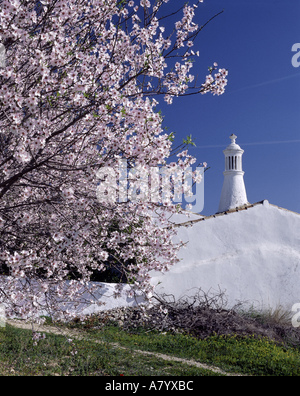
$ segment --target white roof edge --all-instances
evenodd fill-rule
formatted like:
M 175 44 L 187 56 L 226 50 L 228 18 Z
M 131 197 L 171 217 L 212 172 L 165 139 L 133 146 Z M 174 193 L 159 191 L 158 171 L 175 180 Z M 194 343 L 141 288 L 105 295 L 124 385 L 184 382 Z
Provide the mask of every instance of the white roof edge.
M 300 215 L 300 213 L 292 211 L 288 209 L 283 208 L 273 204 L 270 204 L 268 200 L 264 200 L 251 204 L 249 203 L 233 209 L 228 210 L 224 212 L 215 213 L 215 214 L 208 216 L 203 216 L 202 218 L 194 220 L 190 220 L 183 223 L 179 223 L 174 225 L 178 227 L 183 226 L 188 226 L 198 222 L 217 217 L 222 216 L 241 211 L 250 209 L 258 205 L 270 206 L 275 207 L 280 210 L 282 210 L 299 215 Z

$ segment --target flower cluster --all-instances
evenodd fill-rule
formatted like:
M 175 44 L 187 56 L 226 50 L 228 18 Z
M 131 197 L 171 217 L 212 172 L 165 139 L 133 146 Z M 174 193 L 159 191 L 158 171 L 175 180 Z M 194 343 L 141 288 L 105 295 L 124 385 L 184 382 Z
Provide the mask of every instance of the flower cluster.
M 212 72 L 217 69 L 218 64 L 216 63 L 215 62 L 213 67 L 209 68 L 210 74 L 206 76 L 206 80 L 205 82 L 202 86 L 201 93 L 203 94 L 208 92 L 212 92 L 214 96 L 215 95 L 221 95 L 225 92 L 225 88 L 227 84 L 227 80 L 226 78 L 229 72 L 225 69 L 219 69 L 217 73 L 215 73 L 212 77 Z

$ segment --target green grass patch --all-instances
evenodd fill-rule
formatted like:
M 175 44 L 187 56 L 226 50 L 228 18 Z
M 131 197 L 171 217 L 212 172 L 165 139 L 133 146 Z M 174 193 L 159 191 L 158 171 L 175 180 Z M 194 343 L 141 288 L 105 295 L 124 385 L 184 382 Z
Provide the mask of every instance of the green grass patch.
M 210 376 L 221 375 L 208 370 L 189 366 L 181 362 L 167 361 L 158 357 L 139 354 L 136 350 L 155 352 L 186 359 L 190 359 L 218 367 L 227 372 L 255 375 L 284 376 L 300 376 L 300 354 L 298 349 L 278 344 L 266 338 L 238 336 L 210 336 L 203 340 L 197 339 L 189 335 L 152 332 L 148 332 L 144 329 L 139 329 L 131 332 L 125 331 L 114 325 L 106 325 L 100 329 L 89 329 L 80 327 L 84 340 L 73 340 L 74 344 L 68 343 L 64 336 L 49 334 L 35 346 L 32 337 L 32 331 L 20 329 L 9 326 L 0 329 L 0 375 L 28 375 L 95 376 Z M 124 350 L 112 344 L 116 343 L 127 348 Z M 77 354 L 72 355 L 75 349 Z
M 117 342 L 121 345 L 135 349 L 139 349 L 171 355 L 217 366 L 226 371 L 254 375 L 289 376 L 296 376 L 300 375 L 300 354 L 298 349 L 278 344 L 265 337 L 245 336 L 211 336 L 203 340 L 199 340 L 189 335 L 179 334 L 171 334 L 147 333 L 143 330 L 133 333 L 126 332 L 115 326 L 107 326 L 101 331 L 89 332 L 95 337 L 110 342 Z
M 219 375 L 209 370 L 193 367 L 177 362 L 170 362 L 151 356 L 145 356 L 136 353 L 130 348 L 126 350 L 114 347 L 106 343 L 98 343 L 94 341 L 82 340 L 74 340 L 74 346 L 67 342 L 64 336 L 47 334 L 45 339 L 40 340 L 37 345 L 33 343 L 31 331 L 6 326 L 0 329 L 0 375 L 25 376 L 117 376 L 121 375 L 128 376 L 214 376 Z M 74 347 L 77 353 L 73 355 Z

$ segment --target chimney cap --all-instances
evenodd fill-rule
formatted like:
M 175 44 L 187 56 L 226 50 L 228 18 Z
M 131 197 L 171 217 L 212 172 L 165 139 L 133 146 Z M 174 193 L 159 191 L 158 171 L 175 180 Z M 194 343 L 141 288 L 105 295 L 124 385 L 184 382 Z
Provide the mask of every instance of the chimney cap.
M 241 148 L 236 142 L 237 136 L 235 134 L 231 134 L 229 138 L 231 139 L 231 143 L 229 144 L 225 150 L 225 151 L 228 150 L 238 150 L 242 152 L 244 152 Z

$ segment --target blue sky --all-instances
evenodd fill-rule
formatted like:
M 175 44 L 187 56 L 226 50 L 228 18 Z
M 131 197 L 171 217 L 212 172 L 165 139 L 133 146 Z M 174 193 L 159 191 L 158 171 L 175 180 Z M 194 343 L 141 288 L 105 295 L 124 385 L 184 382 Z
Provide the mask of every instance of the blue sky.
M 271 203 L 300 213 L 300 67 L 296 68 L 292 66 L 292 45 L 300 42 L 299 22 L 300 18 L 300 0 L 204 0 L 197 10 L 197 23 L 203 24 L 213 15 L 224 9 L 223 13 L 216 18 L 203 29 L 195 43 L 193 50 L 200 52 L 192 72 L 204 80 L 208 67 L 215 62 L 229 71 L 227 88 L 225 94 L 219 97 L 208 94 L 177 98 L 171 106 L 164 104 L 161 97 L 159 106 L 165 116 L 164 125 L 169 128 L 168 132 L 176 132 L 175 144 L 180 143 L 184 137 L 191 134 L 197 146 L 189 151 L 201 162 L 206 161 L 210 168 L 205 174 L 205 204 L 202 214 L 207 215 L 217 212 L 223 182 L 224 160 L 223 150 L 230 143 L 229 136 L 233 133 L 238 136 L 237 142 L 245 151 L 243 158 L 244 179 L 249 202 L 253 203 L 267 198 Z

